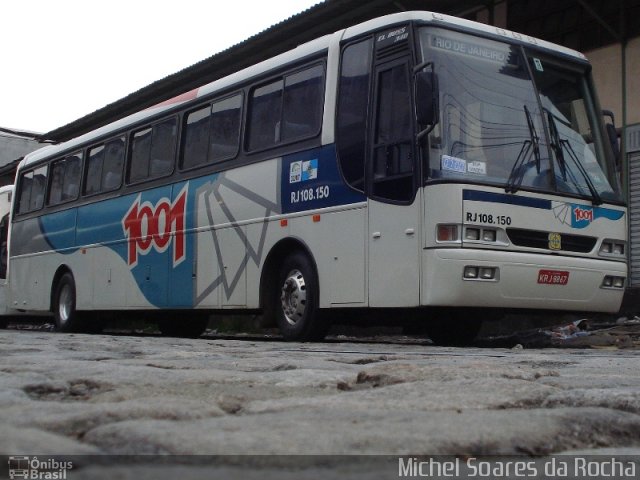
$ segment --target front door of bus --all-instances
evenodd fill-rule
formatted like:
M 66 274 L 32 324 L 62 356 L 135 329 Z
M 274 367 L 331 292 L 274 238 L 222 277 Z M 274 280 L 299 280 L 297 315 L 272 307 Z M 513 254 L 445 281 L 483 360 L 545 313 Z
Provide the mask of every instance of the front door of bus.
M 414 146 L 410 62 L 407 56 L 376 65 L 375 71 L 375 90 L 368 172 L 369 211 L 369 304 L 373 307 L 419 306 L 420 276 L 420 217 L 421 211 L 420 190 L 416 189 L 417 165 Z

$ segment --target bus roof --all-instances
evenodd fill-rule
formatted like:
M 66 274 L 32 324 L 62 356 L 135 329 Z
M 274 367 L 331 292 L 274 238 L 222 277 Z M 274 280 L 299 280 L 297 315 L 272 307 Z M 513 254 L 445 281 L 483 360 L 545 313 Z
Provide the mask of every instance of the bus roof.
M 26 155 L 17 167 L 19 171 L 42 160 L 64 153 L 69 153 L 94 140 L 105 139 L 131 126 L 160 115 L 187 103 L 217 92 L 222 92 L 234 86 L 248 82 L 255 77 L 302 58 L 317 54 L 329 48 L 332 39 L 345 40 L 388 26 L 411 22 L 420 22 L 437 26 L 461 29 L 469 32 L 492 37 L 496 39 L 512 43 L 520 43 L 586 62 L 586 57 L 580 52 L 542 40 L 497 27 L 438 13 L 423 11 L 412 11 L 387 15 L 317 38 L 298 47 L 195 89 L 123 118 L 80 136 L 59 144 L 47 146 Z

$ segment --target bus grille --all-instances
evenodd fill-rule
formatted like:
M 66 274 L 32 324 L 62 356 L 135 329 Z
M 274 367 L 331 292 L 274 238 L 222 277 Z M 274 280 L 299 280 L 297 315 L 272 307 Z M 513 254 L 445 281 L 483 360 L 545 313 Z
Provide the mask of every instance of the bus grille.
M 511 242 L 517 246 L 551 250 L 549 247 L 549 232 L 543 231 L 532 230 L 511 228 L 507 228 L 506 232 Z M 574 235 L 562 233 L 561 236 L 561 251 L 588 253 L 594 249 L 597 241 L 596 237 Z

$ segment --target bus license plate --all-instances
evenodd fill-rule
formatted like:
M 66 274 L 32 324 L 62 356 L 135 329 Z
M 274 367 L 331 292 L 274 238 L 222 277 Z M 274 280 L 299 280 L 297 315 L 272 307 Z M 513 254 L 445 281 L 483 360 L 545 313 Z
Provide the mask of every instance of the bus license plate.
M 556 285 L 565 285 L 568 283 L 569 275 L 569 271 L 545 270 L 540 270 L 538 274 L 538 284 Z

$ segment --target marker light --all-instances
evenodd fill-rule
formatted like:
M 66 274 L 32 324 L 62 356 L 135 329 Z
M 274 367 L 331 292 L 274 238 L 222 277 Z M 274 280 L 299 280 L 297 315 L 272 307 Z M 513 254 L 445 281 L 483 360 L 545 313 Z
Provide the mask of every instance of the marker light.
M 437 226 L 437 242 L 453 242 L 458 240 L 458 225 L 451 225 L 441 224 Z
M 478 267 L 468 266 L 464 268 L 464 278 L 469 279 L 474 279 L 478 278 Z
M 468 240 L 475 241 L 479 240 L 480 236 L 480 229 L 467 227 L 465 231 L 465 239 Z
M 482 239 L 486 242 L 495 242 L 496 240 L 496 232 L 495 230 L 487 229 L 483 229 Z
M 484 267 L 468 265 L 464 267 L 463 274 L 463 280 L 486 281 L 499 281 L 499 271 L 498 267 Z
M 621 257 L 625 255 L 625 243 L 624 241 L 605 239 L 602 243 L 599 250 L 599 254 L 603 256 L 617 257 Z
M 603 288 L 623 289 L 625 284 L 625 278 L 618 276 L 612 276 L 606 275 L 603 280 L 602 287 Z
M 472 242 L 493 243 L 497 243 L 497 229 L 472 227 L 468 226 L 469 227 L 464 227 L 464 241 Z
M 490 280 L 495 278 L 495 269 L 493 268 L 481 268 L 480 271 L 480 278 L 487 280 Z

